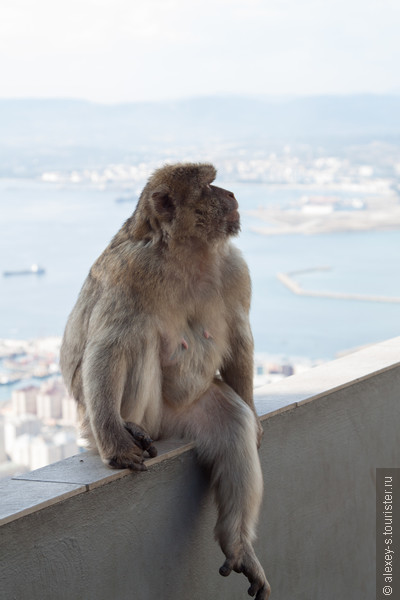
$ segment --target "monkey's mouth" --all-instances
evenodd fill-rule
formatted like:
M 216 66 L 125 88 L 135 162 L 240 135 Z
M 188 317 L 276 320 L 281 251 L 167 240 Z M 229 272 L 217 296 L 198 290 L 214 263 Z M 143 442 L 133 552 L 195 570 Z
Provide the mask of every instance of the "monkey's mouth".
M 238 210 L 236 209 L 234 209 L 228 214 L 226 218 L 227 222 L 232 223 L 238 223 L 240 220 L 240 215 Z
M 229 236 L 230 235 L 237 235 L 239 232 L 241 227 L 240 222 L 240 215 L 237 209 L 235 209 L 229 213 L 226 218 L 226 230 Z

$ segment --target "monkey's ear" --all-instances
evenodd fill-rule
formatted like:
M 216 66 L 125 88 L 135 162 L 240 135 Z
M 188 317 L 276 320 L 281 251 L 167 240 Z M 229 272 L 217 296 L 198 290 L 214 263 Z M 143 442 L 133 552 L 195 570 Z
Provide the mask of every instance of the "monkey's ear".
M 204 184 L 205 183 L 209 184 L 213 182 L 216 178 L 217 172 L 215 168 L 212 164 L 207 163 L 203 163 L 198 165 L 199 175 L 200 182 Z
M 166 221 L 172 221 L 175 215 L 175 205 L 170 195 L 166 192 L 157 191 L 152 193 L 152 203 L 155 211 L 159 217 Z

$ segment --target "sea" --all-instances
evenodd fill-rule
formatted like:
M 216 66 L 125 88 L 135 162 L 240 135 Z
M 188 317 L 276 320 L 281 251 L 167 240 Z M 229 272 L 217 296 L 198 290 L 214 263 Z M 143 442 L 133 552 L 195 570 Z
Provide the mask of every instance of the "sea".
M 300 296 L 294 295 L 277 278 L 278 273 L 329 266 L 330 270 L 312 271 L 299 276 L 297 280 L 305 289 L 400 297 L 400 231 L 339 232 L 316 235 L 289 234 L 268 236 L 253 232 L 252 228 L 264 224 L 246 212 L 264 206 L 285 206 L 307 194 L 307 190 L 257 183 L 235 182 L 216 182 L 234 192 L 239 202 L 242 216 L 242 232 L 233 242 L 242 250 L 250 268 L 253 290 L 251 317 L 256 352 L 289 361 L 298 358 L 330 360 L 339 353 L 396 336 L 400 334 L 400 304 Z M 54 335 L 61 336 L 68 316 L 91 265 L 135 207 L 135 199 L 117 203 L 121 190 L 114 186 L 102 190 L 80 184 L 60 184 L 31 179 L 0 179 L 0 338 L 28 339 Z M 45 275 L 3 277 L 2 272 L 29 268 L 33 263 L 45 268 Z M 323 190 L 313 190 L 309 193 L 333 195 Z

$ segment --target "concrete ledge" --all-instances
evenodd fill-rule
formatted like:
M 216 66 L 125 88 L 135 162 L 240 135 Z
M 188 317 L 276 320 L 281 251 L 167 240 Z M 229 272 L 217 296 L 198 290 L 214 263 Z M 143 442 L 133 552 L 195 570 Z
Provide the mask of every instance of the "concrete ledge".
M 262 420 L 269 418 L 273 415 L 283 411 L 295 408 L 305 403 L 314 401 L 323 396 L 327 396 L 400 365 L 400 336 L 368 347 L 338 359 L 275 383 L 263 386 L 255 390 L 254 395 L 258 412 Z
M 41 600 L 93 600 L 125 599 L 146 600 L 152 597 L 175 600 L 214 598 L 242 599 L 246 597 L 247 581 L 236 573 L 225 579 L 217 574 L 224 557 L 213 539 L 215 511 L 205 475 L 197 465 L 193 445 L 177 440 L 169 440 L 157 444 L 160 455 L 147 461 L 148 473 L 107 469 L 96 454 L 85 453 L 13 479 L 0 483 L 2 590 L 5 598 Z M 274 599 L 299 600 L 373 597 L 375 582 L 375 468 L 400 466 L 400 338 L 396 338 L 257 390 L 256 401 L 265 431 L 260 454 L 266 489 L 256 548 L 272 586 Z
M 11 479 L 1 483 L 0 488 L 1 500 L 0 513 L 1 515 L 0 526 L 40 510 L 85 491 L 85 486 L 75 484 L 61 483 L 55 483 L 43 481 L 20 481 L 15 479 Z
M 137 475 L 126 469 L 111 469 L 102 463 L 97 453 L 88 451 L 31 472 L 13 478 L 4 482 L 0 482 L 0 494 L 3 499 L 0 506 L 0 526 L 78 494 L 86 492 L 124 477 Z M 193 448 L 195 444 L 185 442 L 181 440 L 164 440 L 157 443 L 158 457 L 146 459 L 146 464 L 148 468 L 164 460 L 172 458 Z

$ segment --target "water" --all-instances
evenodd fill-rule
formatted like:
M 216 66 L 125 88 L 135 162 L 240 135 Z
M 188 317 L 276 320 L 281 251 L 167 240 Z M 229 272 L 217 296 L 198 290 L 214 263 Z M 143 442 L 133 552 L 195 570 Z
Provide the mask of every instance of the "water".
M 287 358 L 300 357 L 331 359 L 337 352 L 399 335 L 400 304 L 393 304 L 303 297 L 294 295 L 277 280 L 276 273 L 322 266 L 332 266 L 332 271 L 308 273 L 297 278 L 306 289 L 400 296 L 400 269 L 399 264 L 400 232 L 335 233 L 311 236 L 291 235 L 269 237 L 254 233 L 249 228 L 258 222 L 243 211 L 270 204 L 285 204 L 303 195 L 305 191 L 277 189 L 267 185 L 239 183 L 224 184 L 234 191 L 242 209 L 242 233 L 235 243 L 241 248 L 249 264 L 253 282 L 253 301 L 251 315 L 256 351 Z M 45 276 L 0 277 L 0 338 L 32 338 L 49 335 L 61 335 L 67 318 L 90 266 L 135 207 L 130 203 L 116 203 L 115 198 L 121 195 L 121 190 L 100 191 L 81 187 L 66 187 L 29 180 L 0 180 L 0 271 L 24 269 L 36 262 L 47 269 Z

